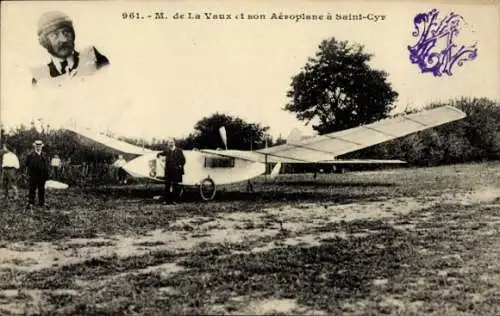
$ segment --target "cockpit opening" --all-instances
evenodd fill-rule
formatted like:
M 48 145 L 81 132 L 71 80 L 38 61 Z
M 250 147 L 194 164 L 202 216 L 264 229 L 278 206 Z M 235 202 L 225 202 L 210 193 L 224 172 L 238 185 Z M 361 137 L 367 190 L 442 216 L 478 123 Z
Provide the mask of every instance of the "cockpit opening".
M 226 157 L 205 157 L 204 167 L 209 168 L 233 168 L 235 165 L 235 160 L 234 158 Z

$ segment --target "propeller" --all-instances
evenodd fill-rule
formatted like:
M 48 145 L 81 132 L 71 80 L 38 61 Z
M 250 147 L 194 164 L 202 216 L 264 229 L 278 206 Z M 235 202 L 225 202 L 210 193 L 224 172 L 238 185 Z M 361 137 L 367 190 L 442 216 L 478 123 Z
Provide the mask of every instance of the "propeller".
M 226 130 L 224 126 L 223 125 L 220 129 L 219 127 L 219 133 L 223 142 L 225 146 L 226 151 L 228 149 L 227 146 L 227 135 Z

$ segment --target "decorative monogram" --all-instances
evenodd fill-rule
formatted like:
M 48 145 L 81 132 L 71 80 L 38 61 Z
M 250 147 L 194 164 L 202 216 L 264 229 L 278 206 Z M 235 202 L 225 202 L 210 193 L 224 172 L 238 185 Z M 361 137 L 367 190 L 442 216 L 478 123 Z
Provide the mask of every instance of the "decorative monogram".
M 458 36 L 461 30 L 462 24 L 465 24 L 463 17 L 452 12 L 439 21 L 439 12 L 436 8 L 429 12 L 417 14 L 414 19 L 415 30 L 411 36 L 418 38 L 418 42 L 412 46 L 408 46 L 410 60 L 413 64 L 417 64 L 423 73 L 430 72 L 435 76 L 442 76 L 442 74 L 453 75 L 452 70 L 455 65 L 462 66 L 465 61 L 474 60 L 477 56 L 476 42 L 472 45 L 458 45 L 454 43 L 454 39 Z

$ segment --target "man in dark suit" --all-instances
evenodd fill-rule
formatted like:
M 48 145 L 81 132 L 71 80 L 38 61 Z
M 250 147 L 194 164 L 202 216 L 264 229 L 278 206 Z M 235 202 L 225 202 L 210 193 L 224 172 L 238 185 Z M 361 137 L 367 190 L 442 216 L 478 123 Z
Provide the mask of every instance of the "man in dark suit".
M 92 74 L 103 67 L 109 65 L 109 61 L 107 57 L 103 55 L 93 46 L 86 48 L 80 52 L 75 51 L 75 33 L 72 21 L 66 14 L 56 11 L 52 11 L 46 13 L 41 16 L 38 22 L 38 31 L 39 43 L 48 51 L 51 56 L 51 61 L 47 64 L 32 70 L 33 74 L 32 84 L 36 85 L 43 81 L 55 81 L 55 82 L 77 76 L 87 76 Z
M 176 147 L 173 139 L 169 139 L 167 142 L 167 149 L 163 151 L 156 156 L 165 156 L 165 189 L 164 196 L 166 203 L 175 204 L 178 200 L 180 196 L 180 184 L 184 173 L 185 157 L 182 150 Z
M 34 145 L 34 151 L 30 153 L 27 157 L 26 162 L 26 167 L 29 180 L 29 207 L 31 208 L 35 203 L 35 195 L 38 190 L 38 198 L 39 206 L 44 207 L 45 205 L 45 182 L 48 180 L 50 167 L 49 166 L 49 159 L 46 154 L 42 150 L 43 146 L 43 142 L 40 140 L 36 140 L 33 145 Z

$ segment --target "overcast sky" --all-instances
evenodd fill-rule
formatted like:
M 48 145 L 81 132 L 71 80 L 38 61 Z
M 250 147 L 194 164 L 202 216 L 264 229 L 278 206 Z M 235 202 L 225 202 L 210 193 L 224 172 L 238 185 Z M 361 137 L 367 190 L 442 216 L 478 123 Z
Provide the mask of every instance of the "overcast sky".
M 420 107 L 434 101 L 443 101 L 462 96 L 487 97 L 500 100 L 500 80 L 499 7 L 492 5 L 446 5 L 428 2 L 386 2 L 288 1 L 204 2 L 182 1 L 137 3 L 127 1 L 105 2 L 39 2 L 2 2 L 1 40 L 1 121 L 8 127 L 29 122 L 32 117 L 43 117 L 55 126 L 71 118 L 79 123 L 102 131 L 109 129 L 120 135 L 142 137 L 181 137 L 191 132 L 196 121 L 217 112 L 238 116 L 248 121 L 270 126 L 272 136 L 285 135 L 294 127 L 310 133 L 312 129 L 281 108 L 288 102 L 286 95 L 292 78 L 315 52 L 320 42 L 333 36 L 338 39 L 364 44 L 366 52 L 374 55 L 371 65 L 389 73 L 389 81 L 399 94 L 396 111 L 401 111 L 408 105 Z M 50 58 L 38 42 L 35 26 L 41 13 L 54 9 L 62 10 L 74 19 L 77 49 L 93 45 L 111 61 L 111 66 L 100 74 L 55 90 L 32 90 L 30 68 L 47 62 Z M 462 15 L 467 23 L 466 28 L 456 40 L 458 45 L 477 42 L 478 58 L 453 69 L 454 76 L 433 77 L 430 73 L 421 73 L 416 65 L 410 63 L 406 46 L 415 44 L 413 20 L 416 13 L 439 9 L 442 17 L 452 11 Z M 292 14 L 365 14 L 385 15 L 384 21 L 309 21 L 269 20 L 272 12 Z M 175 20 L 171 17 L 176 13 L 223 13 L 232 15 L 232 20 Z M 161 10 L 168 16 L 168 20 L 122 20 L 122 12 L 139 12 L 142 16 Z M 233 19 L 239 14 L 263 13 L 268 19 L 257 21 Z

